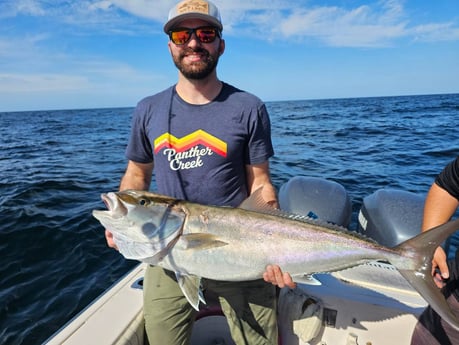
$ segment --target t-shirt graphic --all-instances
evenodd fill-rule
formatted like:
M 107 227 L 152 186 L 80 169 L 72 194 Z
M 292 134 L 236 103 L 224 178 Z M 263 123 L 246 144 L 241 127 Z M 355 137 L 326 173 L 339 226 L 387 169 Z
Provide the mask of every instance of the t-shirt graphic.
M 227 143 L 201 129 L 200 129 L 180 138 L 179 138 L 167 132 L 161 135 L 154 140 L 154 152 L 157 156 L 162 150 L 162 153 L 168 160 L 171 170 L 185 170 L 197 168 L 203 166 L 203 162 L 202 158 L 205 156 L 212 156 L 214 153 L 226 158 L 227 154 Z

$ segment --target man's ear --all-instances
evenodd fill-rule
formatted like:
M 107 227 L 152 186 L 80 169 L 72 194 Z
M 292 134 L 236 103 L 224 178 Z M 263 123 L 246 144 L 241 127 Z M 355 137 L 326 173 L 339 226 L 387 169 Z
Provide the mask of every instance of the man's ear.
M 223 54 L 225 50 L 225 40 L 223 39 L 220 40 L 219 50 L 219 54 L 220 56 L 223 55 Z

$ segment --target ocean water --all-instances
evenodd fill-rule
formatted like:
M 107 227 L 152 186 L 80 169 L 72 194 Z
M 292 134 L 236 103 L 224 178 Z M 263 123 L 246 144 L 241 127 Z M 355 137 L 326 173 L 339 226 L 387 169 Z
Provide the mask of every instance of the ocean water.
M 93 208 L 104 208 L 99 193 L 116 190 L 126 164 L 124 153 L 133 108 L 19 112 L 0 114 L 0 344 L 40 344 L 128 271 L 136 262 L 124 260 L 117 252 L 106 247 L 103 229 L 91 215 Z M 354 219 L 351 228 L 356 226 L 355 219 L 364 197 L 382 188 L 396 188 L 425 195 L 435 176 L 449 162 L 459 155 L 459 94 L 273 102 L 266 103 L 271 116 L 273 137 L 276 155 L 271 162 L 273 182 L 277 188 L 294 176 L 322 177 L 343 184 L 352 199 Z

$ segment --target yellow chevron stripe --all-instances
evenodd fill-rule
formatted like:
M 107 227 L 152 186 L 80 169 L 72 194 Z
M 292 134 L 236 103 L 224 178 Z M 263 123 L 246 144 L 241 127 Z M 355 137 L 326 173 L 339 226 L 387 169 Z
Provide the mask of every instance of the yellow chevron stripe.
M 217 153 L 221 155 L 226 156 L 227 152 L 227 144 L 223 141 L 208 133 L 201 129 L 196 131 L 185 136 L 181 138 L 178 138 L 171 134 L 167 132 L 158 137 L 154 142 L 154 151 L 157 152 L 164 147 L 173 148 L 178 152 L 184 151 L 198 144 L 201 144 L 207 147 L 214 149 Z

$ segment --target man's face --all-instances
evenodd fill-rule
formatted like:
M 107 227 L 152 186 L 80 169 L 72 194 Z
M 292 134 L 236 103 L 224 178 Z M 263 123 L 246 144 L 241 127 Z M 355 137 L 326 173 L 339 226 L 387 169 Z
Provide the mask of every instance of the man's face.
M 198 40 L 195 33 L 193 33 L 189 41 L 181 45 L 177 45 L 170 41 L 169 42 L 169 47 L 175 65 L 184 76 L 189 79 L 204 79 L 210 75 L 215 69 L 218 63 L 219 57 L 224 52 L 224 41 L 218 37 L 212 43 L 203 43 Z M 195 28 L 209 26 L 209 23 L 201 20 L 185 20 L 175 27 L 180 28 L 188 28 L 193 29 Z

